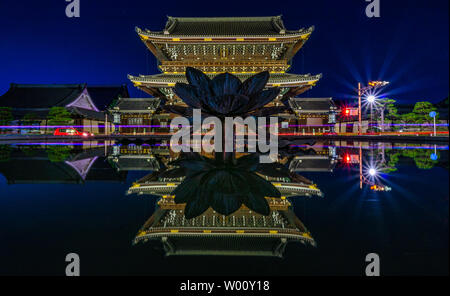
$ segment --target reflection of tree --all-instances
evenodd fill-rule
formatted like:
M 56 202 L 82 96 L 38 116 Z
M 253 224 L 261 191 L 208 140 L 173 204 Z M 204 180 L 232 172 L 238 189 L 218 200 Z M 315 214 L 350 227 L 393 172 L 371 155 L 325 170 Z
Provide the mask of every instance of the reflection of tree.
M 68 146 L 58 145 L 54 145 L 56 146 L 50 146 L 46 148 L 49 160 L 52 162 L 61 162 L 67 159 L 70 155 L 72 148 Z
M 432 150 L 422 149 L 405 149 L 400 151 L 388 150 L 387 153 L 388 159 L 386 163 L 388 167 L 387 170 L 383 170 L 386 172 L 392 172 L 397 170 L 396 166 L 398 163 L 401 157 L 406 157 L 414 160 L 416 166 L 421 169 L 430 169 L 434 167 L 438 162 L 438 160 L 432 160 L 430 157 L 433 152 Z M 437 152 L 438 158 L 440 153 Z
M 8 145 L 0 145 L 0 162 L 4 162 L 9 161 L 12 148 Z
M 34 156 L 41 148 L 37 146 L 31 145 L 24 145 L 26 146 L 21 146 L 20 149 L 26 156 Z

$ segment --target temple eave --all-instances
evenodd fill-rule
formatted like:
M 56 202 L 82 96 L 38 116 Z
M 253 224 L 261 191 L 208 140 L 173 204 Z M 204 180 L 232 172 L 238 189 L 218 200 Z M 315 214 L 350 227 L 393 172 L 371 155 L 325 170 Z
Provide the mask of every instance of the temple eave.
M 166 74 L 155 74 L 157 75 L 135 76 L 129 75 L 128 78 L 132 81 L 134 85 L 140 88 L 147 87 L 145 88 L 173 87 L 178 82 L 182 82 L 186 83 L 187 81 L 184 75 Z M 296 75 L 288 74 L 287 73 L 288 77 L 271 77 L 266 85 L 269 87 L 288 87 L 313 86 L 319 81 L 323 74 L 311 75 Z M 242 80 L 243 80 L 256 73 L 232 73 Z M 220 73 L 210 74 L 212 73 L 206 73 L 211 77 Z
M 280 33 L 276 34 L 250 35 L 252 34 L 226 35 L 215 35 L 211 34 L 197 35 L 167 34 L 166 35 L 163 31 L 157 32 L 147 30 L 143 30 L 137 27 L 136 28 L 136 32 L 143 40 L 154 41 L 162 41 L 170 43 L 172 42 L 176 43 L 181 41 L 186 42 L 201 42 L 207 43 L 212 41 L 237 42 L 235 43 L 250 42 L 266 42 L 271 43 L 282 40 L 282 42 L 308 39 L 314 29 L 314 25 L 306 29 L 301 29 L 297 31 L 288 31 L 283 34 Z

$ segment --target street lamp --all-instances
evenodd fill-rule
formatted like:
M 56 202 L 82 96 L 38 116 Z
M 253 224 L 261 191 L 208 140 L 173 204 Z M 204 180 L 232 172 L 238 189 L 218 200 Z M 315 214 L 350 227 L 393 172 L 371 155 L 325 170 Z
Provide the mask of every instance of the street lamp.
M 376 96 L 370 95 L 367 97 L 367 101 L 372 104 L 373 103 L 374 103 L 376 98 L 374 97 Z
M 372 177 L 376 175 L 377 174 L 377 170 L 374 168 L 369 168 L 368 172 L 371 177 L 372 175 Z
M 373 128 L 373 107 L 375 103 L 376 99 L 377 98 L 373 95 L 369 95 L 366 99 L 369 104 L 370 108 L 370 121 L 368 126 L 369 126 L 370 129 L 371 124 Z
M 387 81 L 368 81 L 368 86 L 362 87 L 361 83 L 358 83 L 358 102 L 359 130 L 358 134 L 361 135 L 362 131 L 362 127 L 361 108 L 361 97 L 367 93 L 370 89 L 373 89 L 385 86 L 386 85 L 390 83 Z M 369 95 L 367 98 L 368 102 L 372 104 L 375 100 L 376 99 L 374 95 Z

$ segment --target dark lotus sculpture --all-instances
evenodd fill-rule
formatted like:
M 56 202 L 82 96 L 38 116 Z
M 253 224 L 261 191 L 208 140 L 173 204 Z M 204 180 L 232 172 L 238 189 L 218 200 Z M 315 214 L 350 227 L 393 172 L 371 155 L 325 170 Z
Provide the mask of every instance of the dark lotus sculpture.
M 252 210 L 263 215 L 268 215 L 270 211 L 266 196 L 275 197 L 280 197 L 280 192 L 269 182 L 255 173 L 259 165 L 259 156 L 256 154 L 250 154 L 237 159 L 229 159 L 224 160 L 220 155 L 214 159 L 210 159 L 203 157 L 198 154 L 188 154 L 186 157 L 176 160 L 172 164 L 184 169 L 186 177 L 183 181 L 172 193 L 175 197 L 175 203 L 186 203 L 185 212 L 185 217 L 188 219 L 198 216 L 204 212 L 210 207 L 220 214 L 228 215 L 239 209 L 243 204 Z
M 245 115 L 266 116 L 279 112 L 286 107 L 272 107 L 263 109 L 262 107 L 276 98 L 280 91 L 277 87 L 263 90 L 269 78 L 269 72 L 265 71 L 250 77 L 242 83 L 236 76 L 229 73 L 223 73 L 218 75 L 211 79 L 201 71 L 187 66 L 186 71 L 186 76 L 189 84 L 183 83 L 176 83 L 174 89 L 174 93 L 184 101 L 188 106 L 187 108 L 173 105 L 165 105 L 164 107 L 167 111 L 189 117 L 192 113 L 192 109 L 201 109 L 205 115 L 212 115 L 221 118 L 228 116 L 232 117 Z

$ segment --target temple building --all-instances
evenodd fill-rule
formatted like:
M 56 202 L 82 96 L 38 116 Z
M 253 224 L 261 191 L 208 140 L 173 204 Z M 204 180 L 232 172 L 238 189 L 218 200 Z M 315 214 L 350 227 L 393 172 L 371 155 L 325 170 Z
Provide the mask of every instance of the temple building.
M 52 107 L 64 107 L 70 114 L 73 120 L 69 125 L 81 127 L 83 130 L 98 134 L 107 134 L 113 131 L 112 120 L 108 116 L 106 111 L 111 103 L 123 97 L 129 97 L 128 90 L 126 85 L 109 86 L 89 86 L 86 84 L 18 84 L 12 83 L 9 90 L 5 94 L 0 97 L 0 107 L 6 107 L 11 108 L 14 119 L 15 125 L 30 125 L 30 121 L 40 133 L 51 132 L 51 129 L 43 128 L 39 128 L 48 126 L 48 114 Z
M 169 132 L 170 114 L 161 111 L 160 106 L 160 98 L 119 98 L 108 110 L 110 114 L 112 114 L 114 126 L 116 127 L 114 132 L 118 134 L 129 134 L 136 135 L 159 132 Z
M 146 194 L 160 196 L 170 195 L 170 194 L 183 180 L 185 176 L 181 171 L 174 173 L 164 170 L 156 171 L 147 175 L 133 183 L 131 187 L 128 189 L 127 194 Z M 322 191 L 310 180 L 300 175 L 294 173 L 286 175 L 285 174 L 273 175 L 269 172 L 257 173 L 262 177 L 269 181 L 280 191 L 282 198 L 298 196 L 317 196 L 322 197 L 323 195 Z
M 270 71 L 270 78 L 266 87 L 277 87 L 281 89 L 280 95 L 272 102 L 266 106 L 280 105 L 290 99 L 294 98 L 315 86 L 322 74 L 298 74 L 288 73 L 293 58 L 309 38 L 315 27 L 287 30 L 280 15 L 267 17 L 203 17 L 199 18 L 169 17 L 163 30 L 158 31 L 136 28 L 136 32 L 142 41 L 158 61 L 158 67 L 161 73 L 152 75 L 127 75 L 135 86 L 153 97 L 162 99 L 167 104 L 185 104 L 174 94 L 172 89 L 177 82 L 186 82 L 185 71 L 186 67 L 193 67 L 201 70 L 211 77 L 224 72 L 232 73 L 242 80 L 262 71 Z M 307 118 L 321 118 L 313 121 L 315 123 L 328 123 L 334 120 L 332 106 L 322 106 L 321 100 L 317 99 L 319 106 L 314 108 L 307 113 L 303 112 L 299 115 L 297 105 L 291 107 L 294 111 L 287 112 L 281 131 L 288 131 L 291 125 L 295 126 L 311 123 Z M 123 111 L 119 108 L 116 113 L 120 113 L 124 116 L 128 116 L 129 111 Z M 145 112 L 150 118 L 155 113 Z M 142 122 L 146 119 L 141 112 Z M 294 103 L 303 99 L 297 98 Z
M 107 156 L 110 163 L 115 167 L 117 171 L 158 171 L 169 162 L 171 152 L 168 145 L 160 144 L 144 144 L 140 145 L 132 144 L 126 145 L 114 145 L 111 149 L 111 153 Z
M 270 214 L 266 216 L 258 214 L 243 206 L 231 215 L 225 216 L 218 213 L 210 208 L 200 216 L 190 219 L 185 219 L 184 212 L 184 204 L 174 204 L 173 198 L 168 197 L 160 199 L 156 210 L 140 229 L 133 242 L 135 244 L 140 242 L 155 241 L 162 244 L 166 256 L 177 255 L 261 256 L 267 256 L 282 257 L 286 246 L 290 242 L 299 242 L 306 245 L 317 246 L 315 241 L 311 234 L 290 208 L 290 204 L 287 200 L 279 201 L 269 200 Z

